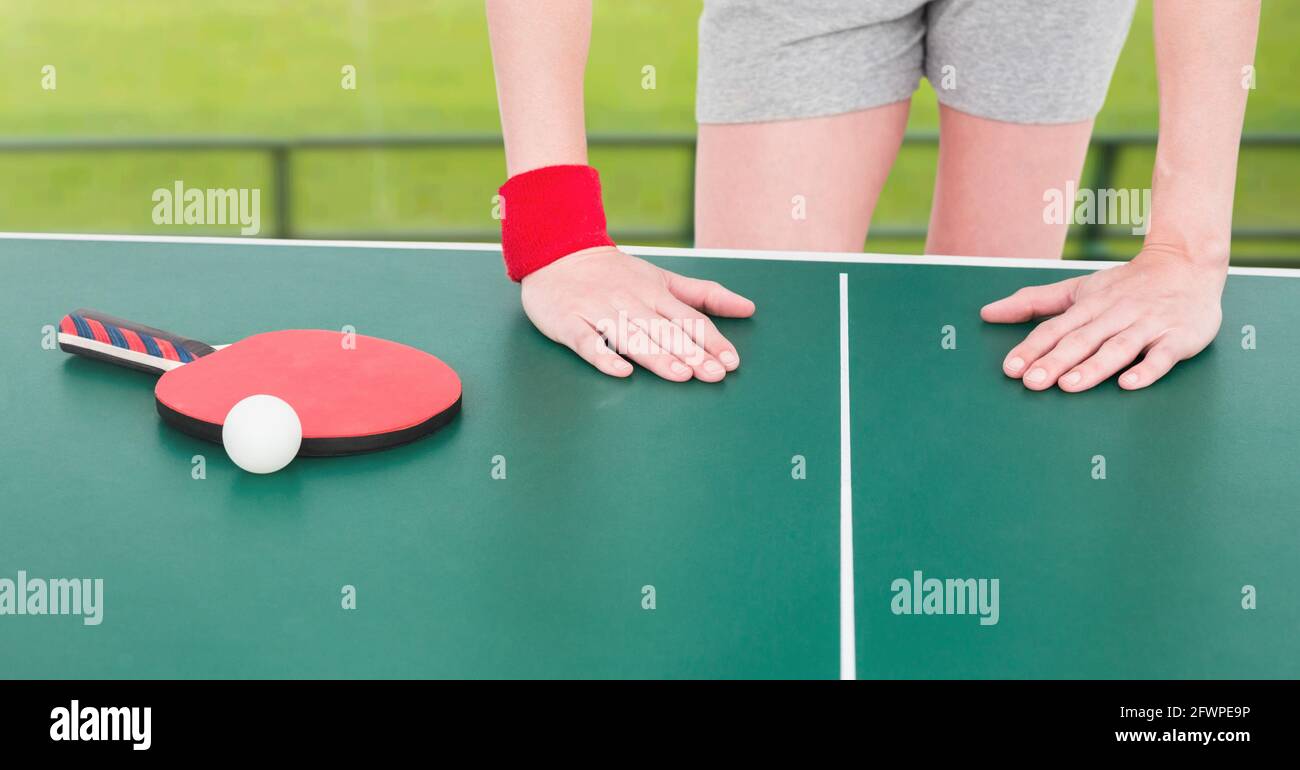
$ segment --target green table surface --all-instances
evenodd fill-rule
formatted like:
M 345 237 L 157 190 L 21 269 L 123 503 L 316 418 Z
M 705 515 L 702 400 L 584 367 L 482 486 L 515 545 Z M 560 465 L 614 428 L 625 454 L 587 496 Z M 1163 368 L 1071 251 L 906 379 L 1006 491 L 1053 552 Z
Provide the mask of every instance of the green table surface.
M 165 240 L 30 239 L 0 238 L 0 442 L 0 578 L 103 578 L 103 622 L 90 627 L 74 616 L 0 615 L 0 678 L 574 677 L 1117 677 L 1300 677 L 1300 480 L 1296 452 L 1300 429 L 1300 279 L 1278 275 L 1231 275 L 1220 339 L 1153 389 L 1126 394 L 1111 382 L 1085 394 L 1031 393 L 999 373 L 1002 356 L 1030 328 L 983 325 L 978 306 L 1024 285 L 1062 279 L 1073 270 L 968 265 L 649 256 L 669 269 L 721 281 L 757 300 L 757 316 L 718 324 L 741 351 L 742 367 L 720 384 L 668 384 L 641 370 L 625 381 L 602 376 L 531 328 L 493 250 Z M 75 307 L 89 307 L 219 343 L 273 328 L 343 328 L 415 345 L 448 361 L 464 380 L 463 414 L 434 436 L 394 450 L 344 458 L 303 458 L 269 477 L 241 473 L 218 447 L 169 430 L 154 413 L 151 376 L 48 350 L 43 330 Z M 895 615 L 893 581 L 924 577 L 998 579 L 998 623 L 982 625 L 974 614 Z M 841 452 L 841 363 L 847 363 L 851 466 Z M 851 551 L 853 602 L 842 601 L 842 558 Z M 841 543 L 842 503 L 851 503 L 852 541 Z M 841 311 L 847 312 L 848 360 L 841 362 Z M 1245 325 L 1257 330 L 1254 350 L 1240 344 Z M 195 456 L 206 458 L 206 478 L 191 477 Z M 1243 609 L 1242 587 L 1252 585 L 1258 604 Z M 344 586 L 355 588 L 356 609 L 342 607 Z M 1092 478 L 1097 455 L 1106 458 L 1106 479 Z M 956 331 L 956 349 L 941 345 L 945 325 Z M 796 455 L 806 462 L 806 479 L 792 475 Z M 654 587 L 654 609 L 643 607 L 644 586 Z

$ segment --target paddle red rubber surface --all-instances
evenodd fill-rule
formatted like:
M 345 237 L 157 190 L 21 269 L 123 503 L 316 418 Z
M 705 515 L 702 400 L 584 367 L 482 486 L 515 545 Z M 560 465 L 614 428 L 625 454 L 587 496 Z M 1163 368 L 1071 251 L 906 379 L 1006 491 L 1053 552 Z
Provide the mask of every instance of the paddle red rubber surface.
M 350 335 L 356 347 L 345 347 L 343 333 L 323 330 L 285 330 L 254 335 L 161 375 L 155 390 L 159 407 L 196 421 L 220 427 L 233 404 L 252 394 L 267 394 L 281 398 L 294 408 L 302 424 L 304 443 L 320 439 L 342 439 L 398 433 L 413 429 L 458 406 L 461 394 L 461 380 L 451 368 L 432 355 L 406 345 L 362 335 Z

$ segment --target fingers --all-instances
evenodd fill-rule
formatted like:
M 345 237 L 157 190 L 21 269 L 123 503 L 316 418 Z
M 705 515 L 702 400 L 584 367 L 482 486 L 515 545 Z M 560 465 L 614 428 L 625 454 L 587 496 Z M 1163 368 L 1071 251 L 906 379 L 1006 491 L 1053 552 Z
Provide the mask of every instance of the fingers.
M 603 311 L 603 315 L 585 320 L 601 338 L 603 344 L 663 378 L 675 382 L 683 382 L 697 375 L 697 371 L 688 361 L 698 364 L 700 378 L 706 381 L 715 381 L 725 376 L 725 370 L 685 337 L 681 329 L 637 301 L 616 312 L 611 308 Z
M 688 319 L 679 320 L 665 315 L 648 306 L 637 303 L 630 308 L 629 321 L 665 353 L 674 356 L 682 363 L 690 367 L 694 377 L 706 382 L 716 382 L 724 378 L 727 370 L 718 360 L 699 345 L 683 325 L 696 326 Z
M 1084 276 L 1080 276 L 1048 285 L 1024 287 L 1011 295 L 984 306 L 981 310 L 981 317 L 984 321 L 994 323 L 1022 323 L 1039 317 L 1063 313 L 1073 305 L 1076 290 Z
M 643 330 L 638 326 L 631 326 L 626 335 L 627 345 L 623 353 L 643 367 L 653 372 L 662 378 L 670 381 L 681 382 L 691 379 L 694 373 L 693 369 L 674 355 L 666 351 Z
M 1174 365 L 1190 356 L 1180 345 L 1168 337 L 1162 339 L 1148 351 L 1141 362 L 1131 368 L 1118 379 L 1120 387 L 1127 390 L 1134 390 L 1144 388 L 1158 380 L 1171 370 Z
M 1026 381 L 1026 386 L 1036 390 L 1046 389 L 1054 381 L 1062 391 L 1079 392 L 1095 387 L 1142 356 L 1142 361 L 1132 367 L 1119 378 L 1121 388 L 1132 390 L 1148 386 L 1167 374 L 1178 362 L 1188 357 L 1183 346 L 1158 323 L 1153 321 L 1135 323 L 1112 334 L 1089 357 L 1076 364 L 1071 364 L 1067 372 L 1054 379 L 1055 366 L 1047 359 L 1057 355 L 1056 351 L 1035 366 L 1042 365 L 1050 374 L 1043 380 L 1049 384 L 1031 384 Z
M 1144 350 L 1160 339 L 1163 330 L 1156 323 L 1148 321 L 1133 324 L 1115 333 L 1101 345 L 1095 354 L 1080 362 L 1058 380 L 1061 389 L 1071 392 L 1086 390 L 1104 381 L 1140 356 Z
M 664 318 L 676 319 L 693 341 L 719 362 L 728 371 L 734 371 L 739 365 L 739 356 L 734 346 L 721 334 L 713 323 L 707 316 L 672 296 L 658 301 L 655 308 Z
M 582 358 L 602 372 L 614 377 L 627 377 L 633 370 L 632 365 L 608 347 L 604 338 L 586 321 L 576 316 L 569 316 L 561 325 L 558 341 L 567 346 Z
M 1023 384 L 1033 390 L 1044 390 L 1059 382 L 1064 389 L 1075 389 L 1082 383 L 1085 373 L 1074 368 L 1104 348 L 1111 357 L 1118 350 L 1127 349 L 1131 344 L 1130 338 L 1136 339 L 1140 333 L 1128 328 L 1134 319 L 1131 314 L 1111 309 L 1090 322 L 1064 335 L 1048 353 L 1024 367 Z M 1138 345 L 1133 355 L 1151 340 L 1147 335 Z M 1131 357 L 1118 365 L 1132 361 Z
M 1096 353 L 1076 366 L 1059 379 L 1059 384 L 1062 390 L 1076 392 L 1088 389 L 1106 380 L 1116 372 L 1136 359 L 1150 342 L 1136 329 L 1130 328 L 1120 332 L 1105 342 Z
M 1008 377 L 1024 378 L 1027 386 L 1039 384 L 1047 375 L 1046 371 L 1039 371 L 1032 365 L 1056 347 L 1065 336 L 1093 321 L 1095 316 L 1095 306 L 1085 301 L 1071 307 L 1062 314 L 1041 323 L 1018 345 L 1013 348 L 1004 359 L 1003 368 Z M 1075 340 L 1076 346 L 1080 346 L 1087 341 L 1081 338 Z M 1034 375 L 1035 379 L 1029 379 L 1030 374 Z M 1049 381 L 1044 387 L 1051 386 Z
M 726 317 L 750 317 L 755 311 L 755 304 L 746 298 L 729 290 L 716 282 L 682 276 L 668 271 L 663 271 L 668 280 L 668 290 L 679 300 L 696 309 L 715 316 Z

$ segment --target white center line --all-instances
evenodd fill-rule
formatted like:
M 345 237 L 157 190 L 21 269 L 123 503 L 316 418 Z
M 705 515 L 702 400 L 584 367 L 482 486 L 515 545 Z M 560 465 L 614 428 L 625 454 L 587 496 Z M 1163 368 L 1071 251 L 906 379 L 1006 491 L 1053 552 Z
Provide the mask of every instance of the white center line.
M 839 276 L 840 327 L 840 678 L 844 680 L 856 680 L 856 655 L 853 552 L 851 442 L 848 315 L 848 275 L 842 272 Z

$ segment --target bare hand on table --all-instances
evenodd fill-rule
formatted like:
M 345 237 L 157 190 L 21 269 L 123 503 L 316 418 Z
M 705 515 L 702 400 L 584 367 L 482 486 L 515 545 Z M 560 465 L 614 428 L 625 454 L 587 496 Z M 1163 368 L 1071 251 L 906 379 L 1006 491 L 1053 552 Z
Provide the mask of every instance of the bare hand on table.
M 673 382 L 695 378 L 714 383 L 739 366 L 738 354 L 705 314 L 723 317 L 747 317 L 755 313 L 754 303 L 714 282 L 681 276 L 608 246 L 573 253 L 523 278 L 522 300 L 525 313 L 538 329 L 549 338 L 568 347 L 605 374 L 618 377 L 630 376 L 633 368 L 623 356 Z
M 1222 321 L 1221 296 L 1226 274 L 1225 266 L 1198 263 L 1173 249 L 1147 247 L 1127 264 L 1047 285 L 1026 287 L 981 309 L 982 319 L 995 323 L 1021 323 L 1043 316 L 1055 316 L 1039 324 L 1004 360 L 1003 371 L 1034 391 L 1057 385 L 1066 392 L 1089 390 L 1124 368 L 1118 384 L 1127 391 L 1146 387 L 1162 377 L 1178 362 L 1195 356 L 1213 340 Z M 1141 355 L 1141 362 L 1129 367 Z

